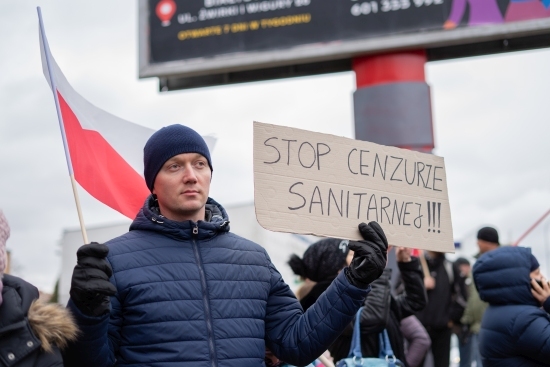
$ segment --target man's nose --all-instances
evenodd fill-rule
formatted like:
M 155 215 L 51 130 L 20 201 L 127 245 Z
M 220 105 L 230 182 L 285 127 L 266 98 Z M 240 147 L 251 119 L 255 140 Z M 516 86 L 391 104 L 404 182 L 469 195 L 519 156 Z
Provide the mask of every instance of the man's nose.
M 195 172 L 191 164 L 187 164 L 185 167 L 183 176 L 183 180 L 185 183 L 190 182 L 195 182 L 197 181 L 197 177 Z

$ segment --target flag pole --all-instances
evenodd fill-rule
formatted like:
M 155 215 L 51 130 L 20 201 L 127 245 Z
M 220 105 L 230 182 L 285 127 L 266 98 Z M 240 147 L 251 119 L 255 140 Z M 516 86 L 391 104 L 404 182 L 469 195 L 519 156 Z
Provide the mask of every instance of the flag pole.
M 69 152 L 67 140 L 57 93 L 57 88 L 52 74 L 51 57 L 49 47 L 44 29 L 42 17 L 41 8 L 37 7 L 39 22 L 39 29 L 43 48 L 47 66 L 50 83 L 54 97 L 55 104 L 64 147 L 65 155 L 74 196 L 83 239 L 84 243 L 87 244 L 88 240 L 87 234 L 84 223 L 76 182 Z
M 427 262 L 424 255 L 424 251 L 422 250 L 420 250 L 419 258 L 421 265 L 422 270 L 423 272 L 424 278 L 430 278 L 431 276 Z

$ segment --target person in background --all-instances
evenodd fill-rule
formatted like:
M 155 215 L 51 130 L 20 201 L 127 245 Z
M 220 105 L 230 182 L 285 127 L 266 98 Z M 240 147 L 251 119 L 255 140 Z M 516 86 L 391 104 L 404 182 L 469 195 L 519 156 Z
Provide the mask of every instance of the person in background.
M 423 283 L 423 277 L 418 258 L 411 256 L 411 249 L 400 247 L 396 249 L 396 258 L 404 291 L 395 297 L 391 291 L 391 277 L 392 269 L 386 268 L 380 278 L 371 284 L 372 290 L 365 300 L 360 322 L 361 328 L 361 347 L 363 357 L 372 357 L 377 358 L 379 354 L 379 334 L 386 328 L 395 357 L 404 362 L 408 367 L 408 360 L 405 350 L 404 339 L 400 329 L 400 322 L 405 318 L 412 315 L 425 307 L 427 299 Z M 353 323 L 352 322 L 328 349 L 335 361 L 348 357 L 353 331 Z M 352 255 L 351 250 L 348 258 Z
M 216 367 L 265 366 L 266 347 L 279 359 L 298 365 L 306 365 L 320 355 L 349 323 L 370 289 L 370 284 L 382 274 L 386 262 L 387 240 L 381 227 L 375 222 L 358 224 L 358 234 L 362 239 L 348 243 L 355 251 L 353 262 L 340 273 L 314 305 L 305 313 L 262 246 L 230 232 L 229 217 L 222 205 L 209 197 L 213 166 L 209 150 L 203 138 L 191 128 L 181 125 L 171 125 L 156 131 L 144 145 L 144 179 L 151 193 L 131 225 L 129 232 L 104 244 L 94 243 L 82 246 L 77 252 L 77 263 L 73 272 L 68 306 L 81 330 L 81 335 L 63 355 L 66 365 L 79 367 L 114 366 L 207 366 Z
M 406 352 L 405 350 L 406 362 L 409 367 L 417 367 L 421 366 L 424 359 L 431 346 L 431 341 L 429 335 L 424 327 L 420 322 L 416 316 L 412 315 L 401 320 L 400 329 L 404 339 L 406 340 Z
M 311 244 L 304 253 L 301 259 L 297 254 L 291 254 L 288 264 L 291 268 L 293 272 L 303 280 L 303 284 L 297 289 L 296 295 L 304 311 L 310 308 L 338 275 L 348 263 L 347 258 L 349 254 L 353 255 L 353 252 L 348 249 L 349 240 L 345 240 L 330 238 L 325 238 Z M 266 365 L 277 366 L 273 361 L 272 355 L 266 362 Z M 323 354 L 327 359 L 332 360 L 331 353 L 327 351 Z M 319 360 L 315 360 L 315 366 L 322 366 Z M 281 362 L 281 366 L 289 366 Z M 266 355 L 270 355 L 269 351 Z M 352 255 L 349 260 L 351 261 Z
M 330 285 L 340 272 L 346 265 L 346 259 L 349 252 L 348 245 L 349 241 L 331 238 L 324 238 L 310 245 L 304 253 L 302 258 L 295 254 L 292 254 L 288 263 L 294 273 L 303 279 L 305 288 L 298 290 L 300 303 L 305 312 Z
M 6 242 L 10 234 L 10 230 L 7 220 L 0 209 L 0 366 L 11 367 L 22 367 L 26 366 L 43 367 L 64 366 L 60 350 L 67 346 L 68 341 L 76 339 L 77 329 L 68 311 L 57 304 L 46 304 L 38 301 L 39 293 L 36 287 L 20 278 L 4 273 L 7 266 Z
M 373 289 L 365 300 L 365 309 L 362 314 L 362 352 L 364 357 L 378 357 L 378 333 L 388 327 L 388 332 L 395 355 L 410 367 L 416 367 L 424 357 L 426 351 L 429 347 L 429 338 L 421 324 L 416 320 L 418 328 L 411 324 L 410 334 L 411 341 L 408 352 L 404 351 L 404 340 L 399 328 L 399 322 L 403 319 L 422 308 L 427 303 L 418 258 L 410 256 L 410 249 L 400 248 L 396 250 L 399 269 L 403 272 L 401 285 L 405 290 L 397 297 L 392 296 L 390 290 L 391 269 L 387 268 L 379 279 L 371 285 Z M 292 255 L 288 263 L 294 273 L 306 281 L 315 280 L 313 288 L 308 284 L 309 292 L 303 295 L 300 301 L 305 310 L 310 307 L 345 266 L 351 262 L 354 254 L 347 246 L 349 241 L 331 238 L 327 238 L 316 242 L 308 247 L 302 258 Z M 329 348 L 330 353 L 335 362 L 348 356 L 351 341 L 351 336 L 353 332 L 353 323 L 350 323 L 339 338 Z M 409 364 L 409 355 L 410 351 L 413 364 Z
M 452 335 L 451 307 L 455 293 L 455 281 L 458 277 L 451 262 L 446 259 L 444 253 L 430 251 L 426 251 L 424 254 L 428 267 L 431 276 L 424 278 L 424 283 L 426 287 L 428 299 L 427 306 L 421 311 L 415 314 L 425 328 L 430 336 L 434 367 L 448 367 L 450 362 L 451 337 Z
M 487 253 L 480 257 L 473 267 L 473 276 L 482 300 L 489 303 L 483 318 L 479 335 L 479 347 L 484 367 L 523 367 L 548 366 L 550 362 L 550 286 L 547 279 L 541 274 L 539 263 L 529 248 L 515 247 L 503 247 Z
M 467 304 L 468 296 L 468 285 L 471 281 L 470 277 L 471 267 L 470 263 L 466 258 L 460 257 L 453 262 L 454 273 L 458 275 L 454 283 L 455 290 L 451 307 L 450 317 L 452 325 L 452 332 L 458 337 L 459 345 L 458 343 L 460 358 L 460 367 L 470 367 L 471 363 L 470 348 L 470 337 L 467 325 L 462 325 L 461 320 L 462 317 Z
M 309 279 L 303 279 L 302 277 L 302 282 L 295 292 L 296 298 L 300 301 L 307 295 L 316 284 L 317 283 Z
M 465 352 L 464 360 L 461 354 L 461 367 L 469 367 L 475 360 L 477 367 L 481 366 L 481 356 L 479 352 L 479 334 L 483 316 L 488 304 L 482 301 L 479 296 L 473 277 L 470 275 L 468 281 L 468 297 L 467 304 L 462 317 L 460 321 L 463 327 L 462 333 L 466 338 L 463 343 L 462 348 Z M 499 235 L 496 229 L 492 227 L 482 227 L 477 234 L 477 244 L 480 252 L 474 257 L 479 258 L 483 255 L 500 247 L 499 239 Z

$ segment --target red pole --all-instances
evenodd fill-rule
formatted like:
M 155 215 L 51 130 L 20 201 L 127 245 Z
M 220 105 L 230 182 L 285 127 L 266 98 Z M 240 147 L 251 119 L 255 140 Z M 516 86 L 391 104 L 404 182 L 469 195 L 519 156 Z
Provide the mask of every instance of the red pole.
M 356 84 L 358 88 L 388 83 L 414 81 L 425 82 L 425 65 L 427 59 L 425 50 L 416 50 L 414 51 L 406 51 L 395 53 L 384 54 L 364 56 L 357 57 L 353 59 L 352 66 L 356 76 Z
M 365 140 L 380 144 L 426 152 L 431 152 L 434 146 L 431 110 L 430 92 L 425 80 L 425 65 L 427 61 L 426 50 L 410 50 L 384 54 L 368 55 L 355 57 L 352 61 L 352 68 L 355 73 L 357 90 L 354 94 L 355 138 L 359 140 Z
M 514 246 L 518 246 L 519 243 L 533 230 L 550 214 L 550 208 L 547 212 L 532 225 L 513 245 Z

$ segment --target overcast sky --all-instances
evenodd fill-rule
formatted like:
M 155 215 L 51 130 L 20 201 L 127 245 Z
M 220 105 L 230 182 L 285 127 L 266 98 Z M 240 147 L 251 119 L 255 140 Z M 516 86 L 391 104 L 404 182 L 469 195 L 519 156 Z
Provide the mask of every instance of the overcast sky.
M 70 83 L 84 97 L 97 106 L 120 117 L 156 129 L 175 122 L 185 124 L 204 134 L 215 134 L 218 140 L 212 159 L 215 167 L 211 195 L 225 206 L 253 201 L 252 124 L 254 120 L 352 137 L 354 76 L 351 72 L 323 76 L 163 93 L 159 93 L 157 79 L 137 80 L 137 1 L 0 1 L 0 204 L 13 230 L 7 246 L 12 251 L 15 273 L 47 291 L 51 290 L 60 270 L 60 241 L 64 229 L 78 228 L 78 221 L 65 161 L 53 98 L 41 70 L 36 6 L 41 5 L 51 50 Z M 550 49 L 432 63 L 426 65 L 427 81 L 431 85 L 436 146 L 435 153 L 445 158 L 455 240 L 465 242 L 464 254 L 475 254 L 475 231 L 483 225 L 494 225 L 500 232 L 503 243 L 513 242 L 550 207 L 550 130 L 549 111 L 550 81 Z M 85 222 L 89 227 L 125 221 L 124 217 L 98 202 L 80 189 Z M 543 268 L 548 269 L 545 259 L 550 258 L 550 218 L 522 242 L 533 249 Z

